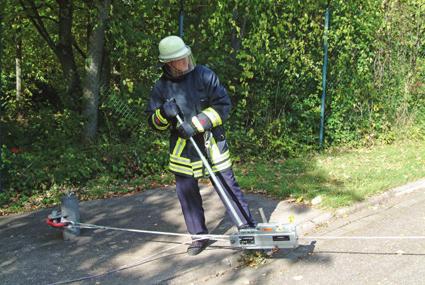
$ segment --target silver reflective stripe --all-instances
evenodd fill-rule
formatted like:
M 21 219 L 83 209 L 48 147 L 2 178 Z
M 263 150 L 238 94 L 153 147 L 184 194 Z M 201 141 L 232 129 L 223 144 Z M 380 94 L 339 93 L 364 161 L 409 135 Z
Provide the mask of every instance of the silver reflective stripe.
M 232 166 L 232 163 L 230 159 L 229 160 L 225 162 L 218 165 L 214 165 L 212 168 L 214 172 L 216 172 L 224 170 Z
M 191 160 L 183 157 L 179 157 L 172 154 L 170 156 L 170 161 L 171 161 L 182 164 L 189 166 L 192 166 L 191 162 L 189 161 Z
M 181 173 L 192 176 L 193 174 L 192 168 L 188 168 L 183 166 L 177 165 L 170 162 L 169 167 L 169 169 L 175 172 Z
M 201 168 L 203 165 L 202 161 L 195 161 L 197 162 L 192 162 L 192 167 L 195 168 Z

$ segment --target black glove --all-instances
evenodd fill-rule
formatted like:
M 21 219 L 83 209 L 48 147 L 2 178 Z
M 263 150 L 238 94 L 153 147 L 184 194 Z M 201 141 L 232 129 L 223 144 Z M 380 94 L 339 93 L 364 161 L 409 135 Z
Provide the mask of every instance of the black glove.
M 175 101 L 166 101 L 160 108 L 160 112 L 163 117 L 168 120 L 175 118 L 179 112 L 179 108 Z
M 178 128 L 179 136 L 185 139 L 187 139 L 195 135 L 196 131 L 194 127 L 189 123 L 185 122 L 183 122 Z

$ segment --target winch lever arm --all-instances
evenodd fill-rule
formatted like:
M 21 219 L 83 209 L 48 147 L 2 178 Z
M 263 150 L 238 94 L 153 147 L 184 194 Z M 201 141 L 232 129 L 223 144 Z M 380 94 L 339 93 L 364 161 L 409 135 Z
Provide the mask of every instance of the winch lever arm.
M 197 152 L 215 185 L 217 190 L 221 195 L 223 197 L 223 201 L 229 210 L 234 219 L 237 223 L 237 226 L 240 227 L 244 224 L 241 219 L 237 213 L 235 208 L 232 202 L 229 197 L 229 195 L 224 189 L 221 183 L 213 171 L 208 161 L 198 146 L 193 137 L 188 138 L 192 144 Z M 176 116 L 178 123 L 180 124 L 184 123 L 183 122 L 183 121 L 179 115 Z

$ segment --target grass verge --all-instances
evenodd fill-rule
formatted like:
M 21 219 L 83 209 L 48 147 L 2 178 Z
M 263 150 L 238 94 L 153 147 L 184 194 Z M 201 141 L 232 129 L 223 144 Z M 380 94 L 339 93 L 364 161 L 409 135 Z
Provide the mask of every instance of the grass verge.
M 241 187 L 253 192 L 267 194 L 279 199 L 291 198 L 301 202 L 309 203 L 316 197 L 320 196 L 321 201 L 320 205 L 325 208 L 335 208 L 350 205 L 373 195 L 418 179 L 425 177 L 425 141 L 405 141 L 395 143 L 391 145 L 385 145 L 348 151 L 331 151 L 288 160 L 278 159 L 271 161 L 260 160 L 236 165 L 236 174 Z
M 243 189 L 253 192 L 272 196 L 278 199 L 292 199 L 298 202 L 310 203 L 312 199 L 320 196 L 322 201 L 320 205 L 325 208 L 335 208 L 350 205 L 373 195 L 418 179 L 425 177 L 425 141 L 406 141 L 392 144 L 348 151 L 339 151 L 333 150 L 318 154 L 312 154 L 299 158 L 252 161 L 236 164 L 234 168 L 239 182 Z M 87 200 L 107 198 L 116 196 L 129 195 L 145 190 L 173 184 L 173 175 L 168 173 L 149 177 L 140 177 L 130 181 L 112 180 L 107 177 L 101 177 L 88 183 L 85 187 L 73 190 L 78 194 L 80 200 Z M 58 204 L 63 193 L 71 189 L 65 186 L 55 186 L 50 189 L 34 193 L 30 196 L 0 193 L 0 215 L 33 210 Z

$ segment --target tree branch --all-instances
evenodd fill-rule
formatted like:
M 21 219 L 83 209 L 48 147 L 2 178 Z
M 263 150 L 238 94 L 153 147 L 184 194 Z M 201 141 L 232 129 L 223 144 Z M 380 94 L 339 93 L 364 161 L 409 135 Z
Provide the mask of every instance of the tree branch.
M 29 7 L 26 6 L 25 1 L 21 0 L 19 0 L 19 1 L 21 5 L 31 22 L 32 22 L 39 33 L 47 43 L 50 48 L 56 53 L 56 46 L 53 40 L 50 36 L 45 27 L 42 19 L 38 12 L 37 8 L 34 2 L 35 1 L 26 1 L 29 5 Z
M 52 21 L 57 24 L 59 23 L 58 20 L 48 16 L 40 16 L 40 19 L 46 19 Z
M 74 37 L 73 39 L 73 43 L 72 43 L 74 48 L 76 49 L 81 56 L 85 59 L 87 55 L 84 52 L 79 46 Z

